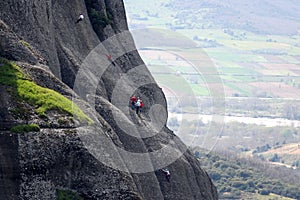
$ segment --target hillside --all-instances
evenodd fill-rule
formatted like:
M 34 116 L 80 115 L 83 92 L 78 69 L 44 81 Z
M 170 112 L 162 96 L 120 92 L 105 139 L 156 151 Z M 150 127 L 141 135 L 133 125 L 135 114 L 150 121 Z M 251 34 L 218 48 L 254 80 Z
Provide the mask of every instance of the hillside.
M 185 143 L 191 146 L 200 146 L 209 152 L 212 150 L 230 152 L 239 155 L 223 162 L 227 169 L 214 168 L 213 164 L 224 158 L 212 156 L 200 159 L 211 163 L 206 168 L 209 172 L 218 172 L 219 181 L 214 180 L 221 198 L 258 199 L 288 199 L 289 192 L 296 191 L 298 179 L 292 177 L 299 177 L 299 158 L 298 151 L 300 119 L 300 67 L 299 2 L 294 0 L 290 1 L 278 0 L 273 1 L 259 0 L 249 1 L 219 0 L 170 0 L 141 1 L 124 0 L 128 17 L 129 27 L 132 31 L 140 54 L 158 83 L 164 89 L 168 102 L 169 119 L 168 124 Z M 256 165 L 249 169 L 250 163 L 238 165 L 235 161 L 241 157 L 246 156 L 254 157 L 261 165 L 267 167 L 263 170 L 267 173 L 269 167 L 275 171 L 270 170 L 270 174 L 258 172 L 263 169 Z M 256 180 L 255 185 L 249 184 L 248 179 L 240 176 L 240 172 L 251 172 L 251 179 Z M 266 189 L 263 196 L 258 193 L 262 188 Z M 293 185 L 290 190 L 284 187 L 289 184 Z M 284 185 L 280 188 L 272 187 L 274 185 Z M 294 195 L 292 199 L 299 198 Z M 274 164 L 277 168 L 271 168 Z
M 284 167 L 275 167 L 252 158 L 241 158 L 229 152 L 211 152 L 208 154 L 204 151 L 198 148 L 194 148 L 195 156 L 201 161 L 201 165 L 206 169 L 212 178 L 218 189 L 220 199 L 300 199 L 299 180 L 299 175 L 292 170 Z
M 153 78 L 137 52 L 128 27 L 123 2 L 116 0 L 76 0 L 72 1 L 34 0 L 9 0 L 0 2 L 0 101 L 0 199 L 12 200 L 17 199 L 123 199 L 137 200 L 142 199 L 217 199 L 217 191 L 206 172 L 200 168 L 200 164 L 179 138 L 166 126 L 167 116 L 166 100 L 164 94 Z M 129 106 L 129 99 L 134 94 L 142 98 L 145 104 L 141 116 L 137 115 Z M 171 174 L 171 181 L 167 180 L 162 170 L 168 168 Z M 85 17 L 78 20 L 80 12 Z
M 126 0 L 125 4 L 129 19 L 129 24 L 140 53 L 158 83 L 163 89 L 167 97 L 170 120 L 175 125 L 177 135 L 180 128 L 184 129 L 182 137 L 185 141 L 193 140 L 204 147 L 212 147 L 207 141 L 214 144 L 217 139 L 221 146 L 228 148 L 235 148 L 237 144 L 247 147 L 251 144 L 264 145 L 271 141 L 271 145 L 285 140 L 299 142 L 298 134 L 291 134 L 282 132 L 280 127 L 285 126 L 292 129 L 299 129 L 300 93 L 300 60 L 299 62 L 300 52 L 299 46 L 300 36 L 297 30 L 300 16 L 297 8 L 300 4 L 296 1 L 291 1 L 287 3 L 281 0 L 269 2 L 265 1 L 245 1 L 241 2 L 231 1 L 178 1 L 174 0 L 164 1 L 157 0 L 151 3 L 142 0 L 137 3 L 130 0 Z M 236 127 L 230 125 L 225 132 L 222 128 L 226 123 L 236 122 L 240 123 L 241 128 L 227 130 Z M 260 134 L 262 126 L 276 127 L 268 133 L 264 131 Z M 257 29 L 240 23 L 249 20 L 255 25 Z M 271 21 L 264 21 L 267 17 Z M 219 114 L 222 119 L 218 119 Z M 289 135 L 284 139 L 285 135 Z
M 129 0 L 125 0 L 129 19 L 129 25 L 132 30 L 144 29 L 156 32 L 165 32 L 164 36 L 158 36 L 161 40 L 151 39 L 151 33 L 142 38 L 149 38 L 150 42 L 144 43 L 139 34 L 133 33 L 138 47 L 154 47 L 158 49 L 162 48 L 165 52 L 157 51 L 141 51 L 143 59 L 147 60 L 147 64 L 151 63 L 150 70 L 158 81 L 165 79 L 164 84 L 166 80 L 176 78 L 175 73 L 163 74 L 167 65 L 169 69 L 181 72 L 196 95 L 207 96 L 212 89 L 208 82 L 213 78 L 200 76 L 205 72 L 197 70 L 191 71 L 191 60 L 194 65 L 201 62 L 202 57 L 205 56 L 213 62 L 213 66 L 208 63 L 203 63 L 216 70 L 215 75 L 221 78 L 224 89 L 224 96 L 229 97 L 287 98 L 299 99 L 300 90 L 299 67 L 299 60 L 300 52 L 299 45 L 300 37 L 298 32 L 300 15 L 298 11 L 299 3 L 295 1 L 286 2 L 282 0 L 270 1 L 245 1 L 241 2 L 229 1 L 175 1 L 155 1 L 150 4 L 145 1 L 134 2 Z M 171 51 L 179 56 L 183 51 L 187 56 L 181 58 L 187 62 L 183 64 L 181 60 L 169 60 L 165 54 Z M 171 83 L 166 86 L 176 90 Z M 176 39 L 169 30 L 177 34 Z
M 211 28 L 232 29 L 239 29 L 265 35 L 293 35 L 297 34 L 300 28 L 299 17 L 299 10 L 300 6 L 297 0 L 293 0 L 288 2 L 283 0 L 276 0 L 272 1 L 262 0 L 256 0 L 252 1 L 248 0 L 235 2 L 230 0 L 221 1 L 215 0 L 199 0 L 193 1 L 185 0 L 181 1 L 177 0 L 171 0 L 168 5 L 175 10 L 180 12 L 176 15 L 182 20 L 188 21 L 193 18 L 194 18 L 200 21 L 209 21 Z

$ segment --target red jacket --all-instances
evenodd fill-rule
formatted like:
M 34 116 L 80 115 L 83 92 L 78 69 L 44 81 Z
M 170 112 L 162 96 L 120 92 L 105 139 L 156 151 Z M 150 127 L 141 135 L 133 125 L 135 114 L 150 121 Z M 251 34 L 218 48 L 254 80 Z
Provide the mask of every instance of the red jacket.
M 136 100 L 137 100 L 135 96 L 132 96 L 131 98 L 131 102 L 136 102 Z
M 140 103 L 140 107 L 141 109 L 144 105 L 142 101 Z

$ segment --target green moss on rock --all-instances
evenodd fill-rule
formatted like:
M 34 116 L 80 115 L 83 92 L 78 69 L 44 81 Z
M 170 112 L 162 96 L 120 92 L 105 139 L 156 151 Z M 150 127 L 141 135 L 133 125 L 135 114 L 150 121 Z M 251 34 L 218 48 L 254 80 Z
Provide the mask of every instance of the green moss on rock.
M 24 46 L 31 49 L 31 47 L 29 43 L 24 40 L 20 40 L 20 43 Z
M 29 124 L 27 125 L 18 125 L 11 128 L 10 131 L 16 133 L 21 133 L 32 132 L 36 132 L 40 131 L 40 127 L 36 124 Z
M 0 58 L 0 63 L 2 64 L 0 68 L 0 84 L 8 86 L 14 88 L 12 90 L 20 101 L 25 101 L 31 105 L 35 107 L 35 112 L 40 116 L 46 116 L 47 111 L 55 110 L 68 113 L 76 118 L 81 122 L 90 124 L 94 122 L 75 104 L 70 100 L 57 92 L 53 90 L 39 86 L 30 79 L 30 77 L 25 75 L 18 66 L 13 63 L 6 60 Z

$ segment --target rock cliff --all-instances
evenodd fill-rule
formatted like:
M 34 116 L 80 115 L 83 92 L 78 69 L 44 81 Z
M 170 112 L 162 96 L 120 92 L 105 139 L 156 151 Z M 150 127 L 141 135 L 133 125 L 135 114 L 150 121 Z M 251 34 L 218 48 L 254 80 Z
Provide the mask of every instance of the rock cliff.
M 173 199 L 217 199 L 217 192 L 206 172 L 201 169 L 199 163 L 175 134 L 166 127 L 167 114 L 165 97 L 161 89 L 157 85 L 135 49 L 134 43 L 128 30 L 123 2 L 119 0 L 9 0 L 0 2 L 0 89 L 1 93 L 0 122 L 0 199 Z M 140 96 L 146 104 L 140 118 L 129 108 L 129 98 L 134 94 Z M 160 168 L 168 168 L 171 173 L 171 179 L 169 183 Z M 76 21 L 81 12 L 85 17 L 78 24 Z

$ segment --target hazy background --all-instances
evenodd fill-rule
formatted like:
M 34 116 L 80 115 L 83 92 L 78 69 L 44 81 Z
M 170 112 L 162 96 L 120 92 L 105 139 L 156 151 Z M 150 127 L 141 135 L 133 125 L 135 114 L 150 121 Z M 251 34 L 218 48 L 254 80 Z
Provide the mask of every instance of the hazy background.
M 277 172 L 283 176 L 285 168 L 292 169 L 291 176 L 299 176 L 300 149 L 300 2 L 295 0 L 276 0 L 272 1 L 258 0 L 156 0 L 152 1 L 144 0 L 125 0 L 126 9 L 129 26 L 135 39 L 137 47 L 146 64 L 158 83 L 163 89 L 168 100 L 169 119 L 168 125 L 192 148 L 209 152 L 228 152 L 227 158 L 233 155 L 261 162 L 267 165 L 284 166 Z M 269 195 L 269 199 L 277 199 Z

